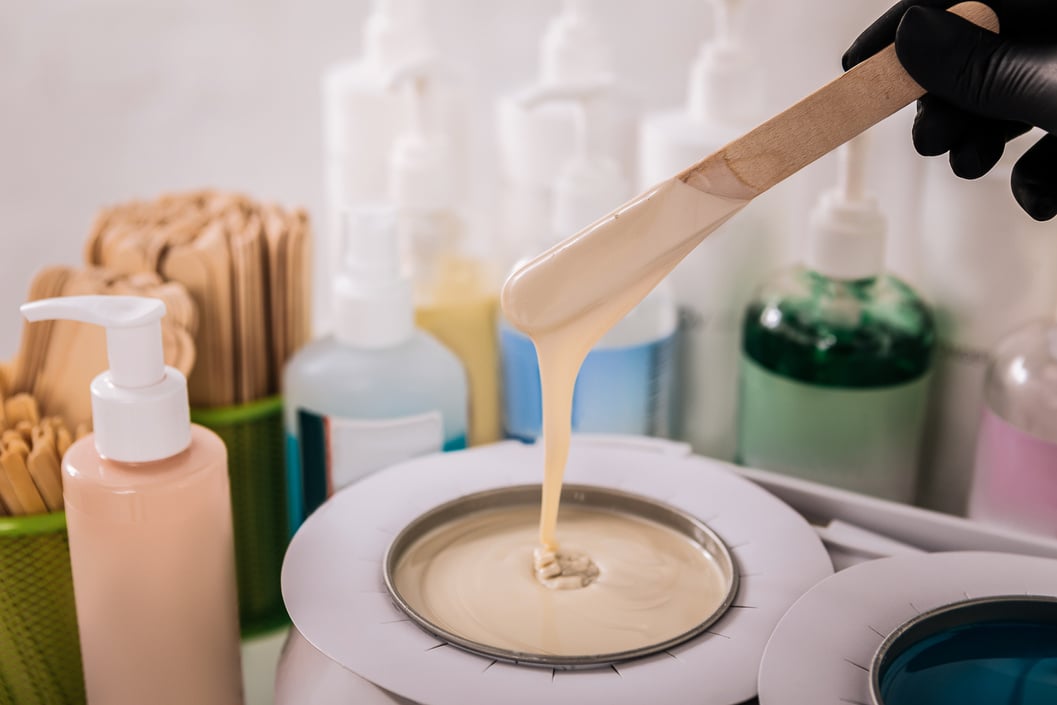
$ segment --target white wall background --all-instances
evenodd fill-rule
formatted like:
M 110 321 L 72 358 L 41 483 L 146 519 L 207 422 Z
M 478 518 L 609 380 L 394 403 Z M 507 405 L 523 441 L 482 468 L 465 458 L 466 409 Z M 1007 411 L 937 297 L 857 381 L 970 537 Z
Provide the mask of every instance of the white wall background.
M 214 185 L 321 211 L 321 164 L 319 77 L 325 65 L 359 53 L 360 24 L 368 8 L 365 0 L 3 0 L 0 13 L 0 359 L 15 352 L 20 326 L 17 310 L 34 272 L 46 264 L 80 262 L 83 241 L 98 206 L 177 189 Z M 771 73 L 772 107 L 776 109 L 839 73 L 840 54 L 859 29 L 889 3 L 885 0 L 747 0 L 750 41 L 761 48 Z M 537 41 L 546 21 L 558 8 L 557 0 L 434 0 L 429 6 L 441 42 L 453 59 L 466 65 L 481 97 L 481 119 L 489 124 L 489 101 L 497 92 L 531 80 L 535 71 Z M 711 14 L 704 0 L 603 0 L 605 22 L 617 45 L 620 76 L 653 108 L 681 102 L 689 62 L 711 26 Z M 478 137 L 490 144 L 490 133 Z

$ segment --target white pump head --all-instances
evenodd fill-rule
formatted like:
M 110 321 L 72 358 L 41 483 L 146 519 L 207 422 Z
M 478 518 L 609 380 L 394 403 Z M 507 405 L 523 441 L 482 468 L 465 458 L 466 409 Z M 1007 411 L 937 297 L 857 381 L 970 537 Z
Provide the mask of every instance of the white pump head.
M 700 123 L 714 122 L 739 128 L 755 123 L 762 115 L 764 108 L 764 74 L 760 63 L 741 41 L 739 30 L 742 0 L 710 0 L 715 15 L 715 32 L 713 38 L 702 46 L 690 72 L 688 96 L 688 109 L 691 116 Z
M 564 0 L 561 13 L 552 19 L 545 32 L 540 45 L 540 82 L 545 85 L 587 80 L 613 71 L 612 50 L 598 23 L 595 0 Z
M 398 234 L 398 215 L 391 207 L 364 207 L 344 210 L 341 220 L 342 248 L 339 270 L 333 286 L 336 339 L 345 344 L 362 349 L 377 349 L 397 346 L 411 337 L 414 330 L 413 290 L 411 280 L 402 262 Z
M 390 155 L 389 170 L 389 196 L 398 208 L 433 210 L 453 209 L 457 198 L 455 179 L 454 157 L 447 136 L 440 133 L 430 123 L 428 105 L 431 84 L 441 73 L 440 63 L 431 56 L 421 56 L 401 64 L 392 74 L 389 80 L 390 90 L 405 90 L 410 118 L 408 132 L 397 138 Z
M 363 28 L 364 54 L 368 62 L 380 71 L 387 71 L 415 56 L 431 51 L 432 46 L 424 11 L 424 0 L 374 0 L 372 12 L 368 17 Z
M 106 327 L 109 368 L 91 382 L 91 393 L 95 446 L 100 455 L 115 461 L 135 463 L 157 461 L 177 455 L 189 446 L 191 425 L 186 380 L 182 373 L 164 363 L 161 323 L 166 311 L 164 302 L 158 299 L 130 296 L 76 296 L 47 299 L 25 304 L 20 308 L 24 317 L 31 322 L 60 319 L 82 322 Z
M 865 133 L 845 144 L 839 152 L 841 162 L 840 181 L 837 188 L 824 194 L 811 215 L 807 259 L 806 264 L 809 269 L 829 278 L 848 281 L 875 277 L 882 273 L 884 265 L 886 223 L 875 198 L 865 191 L 865 177 L 867 138 Z
M 600 137 L 604 133 L 605 101 L 613 85 L 612 78 L 606 77 L 586 82 L 575 82 L 541 87 L 524 97 L 522 104 L 527 108 L 558 102 L 570 102 L 577 106 L 577 143 L 574 153 L 561 168 L 553 186 L 553 226 L 557 236 L 568 237 L 620 205 L 628 196 L 629 186 L 621 171 L 619 161 L 607 153 Z

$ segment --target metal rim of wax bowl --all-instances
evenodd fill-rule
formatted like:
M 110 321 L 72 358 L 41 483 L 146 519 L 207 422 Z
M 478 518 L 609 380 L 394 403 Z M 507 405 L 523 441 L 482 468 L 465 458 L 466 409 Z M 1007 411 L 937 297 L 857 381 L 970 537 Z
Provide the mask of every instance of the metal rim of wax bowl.
M 631 650 L 591 655 L 567 656 L 517 652 L 470 640 L 436 625 L 410 605 L 396 587 L 395 576 L 397 565 L 408 548 L 427 533 L 452 521 L 477 512 L 517 506 L 540 506 L 541 485 L 518 485 L 473 493 L 442 504 L 416 517 L 390 543 L 383 560 L 383 575 L 386 588 L 397 607 L 421 628 L 448 643 L 474 654 L 504 662 L 565 670 L 602 667 L 659 653 L 699 636 L 725 614 L 737 595 L 740 581 L 735 558 L 720 536 L 700 520 L 674 507 L 639 495 L 603 487 L 573 484 L 564 486 L 561 495 L 562 506 L 575 506 L 618 513 L 652 521 L 691 539 L 715 561 L 727 586 L 727 592 L 722 602 L 708 617 L 687 631 L 668 640 Z
M 897 658 L 909 648 L 930 637 L 952 628 L 997 621 L 1027 622 L 1031 621 L 1057 624 L 1057 598 L 1040 595 L 999 595 L 965 600 L 941 606 L 920 614 L 901 625 L 882 642 L 875 653 L 870 666 L 870 693 L 872 705 L 886 705 L 881 693 L 882 676 Z

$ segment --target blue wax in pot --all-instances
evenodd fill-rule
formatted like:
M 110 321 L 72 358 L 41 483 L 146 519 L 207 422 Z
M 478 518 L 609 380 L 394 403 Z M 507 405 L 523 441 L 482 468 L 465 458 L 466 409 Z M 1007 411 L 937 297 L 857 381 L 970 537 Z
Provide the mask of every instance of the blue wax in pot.
M 883 705 L 1057 705 L 1057 624 L 1031 621 L 998 620 L 952 626 L 905 647 L 880 673 L 880 689 Z

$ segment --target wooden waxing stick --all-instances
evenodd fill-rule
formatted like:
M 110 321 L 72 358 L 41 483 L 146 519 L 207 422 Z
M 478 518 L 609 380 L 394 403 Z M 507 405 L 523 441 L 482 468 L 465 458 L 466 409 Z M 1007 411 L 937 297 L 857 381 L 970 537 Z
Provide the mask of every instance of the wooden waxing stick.
M 817 91 L 683 172 L 679 178 L 697 189 L 718 195 L 747 200 L 754 198 L 816 160 L 924 95 L 925 91 L 907 73 L 898 61 L 894 46 L 890 45 Z M 992 32 L 998 32 L 998 19 L 991 9 L 979 2 L 963 2 L 948 10 Z

